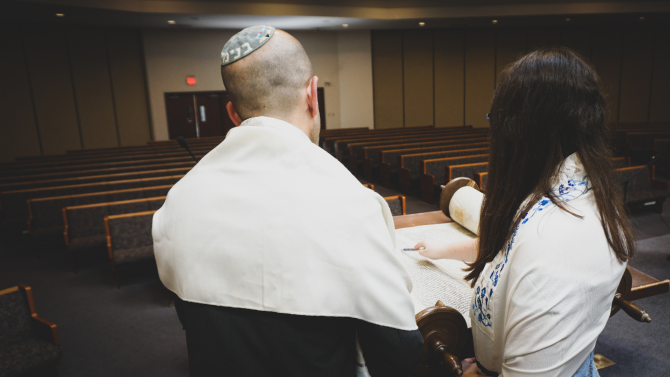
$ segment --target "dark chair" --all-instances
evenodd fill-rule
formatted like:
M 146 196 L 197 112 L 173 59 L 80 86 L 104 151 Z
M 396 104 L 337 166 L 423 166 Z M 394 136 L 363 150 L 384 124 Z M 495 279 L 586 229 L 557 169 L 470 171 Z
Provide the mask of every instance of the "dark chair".
M 396 196 L 384 197 L 390 209 L 393 216 L 401 216 L 406 214 L 406 198 L 400 194 Z
M 38 316 L 35 311 L 35 307 L 30 287 L 21 283 L 20 285 L 0 291 L 0 377 L 19 376 L 57 376 L 56 364 L 60 361 L 61 356 L 59 336 L 56 325 Z
M 107 238 L 107 245 L 111 267 L 116 275 L 117 288 L 120 288 L 119 274 L 119 270 L 141 267 L 139 266 L 150 264 L 155 266 L 155 261 L 153 248 L 152 227 L 153 216 L 156 210 L 142 212 L 116 215 L 104 217 L 104 220 Z

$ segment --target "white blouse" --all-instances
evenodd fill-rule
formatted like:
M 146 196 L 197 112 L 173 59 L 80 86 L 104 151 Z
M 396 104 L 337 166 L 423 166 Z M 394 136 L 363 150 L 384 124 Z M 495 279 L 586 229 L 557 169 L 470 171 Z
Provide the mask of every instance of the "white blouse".
M 562 210 L 545 197 L 541 198 L 526 215 L 503 250 L 484 269 L 476 283 L 470 314 L 477 360 L 487 369 L 505 376 L 572 376 L 594 348 L 597 338 L 608 321 L 612 301 L 626 264 L 619 261 L 607 243 L 589 180 L 577 155 L 573 154 L 565 160 L 556 179 L 553 191 L 575 213 L 584 217 L 580 219 Z

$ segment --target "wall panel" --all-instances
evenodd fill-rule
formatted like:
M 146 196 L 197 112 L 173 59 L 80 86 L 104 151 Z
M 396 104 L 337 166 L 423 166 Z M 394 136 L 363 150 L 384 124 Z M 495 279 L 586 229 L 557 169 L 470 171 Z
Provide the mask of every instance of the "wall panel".
M 465 57 L 465 124 L 477 127 L 488 127 L 488 122 L 485 116 L 489 111 L 495 83 L 495 32 L 491 30 L 468 30 L 466 34 Z
M 652 68 L 654 34 L 651 29 L 636 29 L 627 30 L 624 38 L 620 96 L 621 100 L 619 112 L 619 122 L 648 122 L 649 112 Z
M 5 25 L 0 30 L 0 71 L 7 73 L 3 79 L 3 88 L 0 92 L 0 112 L 2 116 L 0 123 L 0 161 L 9 161 L 19 156 L 31 156 L 40 155 L 40 147 L 30 90 L 28 73 L 26 67 L 22 43 L 22 37 L 19 25 Z
M 375 128 L 394 128 L 403 127 L 403 88 L 402 35 L 401 31 L 375 31 L 372 35 L 372 53 L 374 96 Z
M 528 52 L 530 52 L 542 48 L 548 48 L 560 46 L 561 42 L 561 30 L 557 28 L 529 28 L 527 31 L 527 48 Z
M 119 147 L 110 79 L 110 74 L 105 47 L 104 33 L 101 29 L 77 28 L 67 30 L 68 47 L 71 67 L 83 144 L 83 148 Z
M 403 32 L 403 65 L 404 99 L 404 127 L 434 125 L 433 98 L 433 32 L 429 30 L 409 30 Z
M 591 29 L 580 27 L 567 27 L 562 31 L 561 38 L 561 45 L 569 48 L 575 51 L 588 61 L 591 60 L 593 36 Z
M 63 153 L 67 150 L 82 148 L 79 131 L 77 114 L 68 59 L 65 33 L 62 28 L 55 26 L 31 26 L 23 28 L 26 55 L 37 119 L 44 155 Z
M 656 32 L 651 93 L 651 98 L 649 120 L 651 122 L 670 122 L 670 28 L 662 28 Z
M 591 63 L 600 77 L 610 109 L 610 115 L 611 121 L 617 121 L 619 108 L 619 96 L 621 81 L 622 40 L 623 36 L 621 29 L 617 28 L 597 28 L 593 33 L 593 46 L 591 58 Z
M 450 31 L 442 33 L 440 37 L 434 40 L 434 73 L 435 109 L 435 127 L 445 127 L 460 126 L 464 124 L 464 83 L 465 77 L 464 73 L 465 31 Z
M 496 82 L 497 82 L 503 69 L 508 65 L 517 60 L 526 53 L 527 41 L 526 29 L 502 29 L 497 31 L 496 40 Z
M 105 37 L 114 99 L 120 144 L 123 146 L 143 144 L 151 139 L 144 72 L 142 61 L 141 38 L 139 31 L 118 29 L 106 30 Z

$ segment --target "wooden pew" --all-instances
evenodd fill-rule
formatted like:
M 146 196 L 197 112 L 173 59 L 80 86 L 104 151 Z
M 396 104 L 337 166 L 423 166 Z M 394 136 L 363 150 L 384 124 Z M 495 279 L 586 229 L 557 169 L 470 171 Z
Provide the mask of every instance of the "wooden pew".
M 464 156 L 468 156 L 482 154 L 488 154 L 488 145 L 483 148 L 471 148 L 475 146 L 472 144 L 465 146 L 461 145 L 460 147 L 464 147 L 469 149 L 448 150 L 437 152 L 428 152 L 413 154 L 401 155 L 399 159 L 398 177 L 401 193 L 408 195 L 412 193 L 414 185 L 419 189 L 419 181 L 421 165 L 422 160 L 437 158 Z
M 648 163 L 653 155 L 654 147 L 654 140 L 657 139 L 670 138 L 670 130 L 666 130 L 664 131 L 629 132 L 626 134 L 626 155 L 631 157 L 631 163 L 635 165 L 640 165 Z
M 670 131 L 670 123 L 628 123 L 624 124 L 620 124 L 614 127 L 615 141 L 615 156 L 626 156 L 626 144 L 627 134 L 630 132 L 643 132 L 666 131 Z
M 484 139 L 488 137 L 487 133 L 471 131 L 466 132 L 456 131 L 457 132 L 429 133 L 424 133 L 406 136 L 400 136 L 385 140 L 369 139 L 362 141 L 348 142 L 344 144 L 344 148 L 348 148 L 347 156 L 351 165 L 351 158 L 357 160 L 360 164 L 365 158 L 365 152 L 367 147 L 381 147 L 385 145 L 434 142 L 445 141 L 457 139 L 480 138 Z
M 484 192 L 486 191 L 486 184 L 488 172 L 478 172 L 480 173 L 475 173 L 475 180 L 474 180 L 478 185 L 479 186 L 481 191 Z
M 2 171 L 0 171 L 0 176 L 5 176 L 5 173 L 9 173 L 16 170 L 59 167 L 71 165 L 75 164 L 80 165 L 87 165 L 111 162 L 118 162 L 140 160 L 153 160 L 172 157 L 191 157 L 185 150 L 167 153 L 151 153 L 138 155 L 118 156 L 99 158 L 86 158 L 71 160 L 45 161 L 46 162 L 25 164 L 17 163 L 13 165 L 4 167 Z M 195 155 L 202 155 L 207 153 L 211 150 L 209 148 L 192 150 Z
M 3 220 L 5 224 L 21 222 L 25 224 L 30 217 L 29 208 L 26 204 L 28 200 L 50 197 L 71 195 L 100 192 L 136 188 L 149 187 L 176 183 L 183 175 L 170 176 L 118 181 L 89 183 L 87 184 L 63 186 L 4 192 L 0 193 L 0 202 Z
M 76 164 L 53 167 L 39 167 L 34 169 L 16 170 L 11 172 L 11 174 L 4 174 L 0 175 L 0 182 L 4 183 L 19 182 L 23 181 L 20 177 L 34 175 L 43 175 L 49 179 L 50 174 L 57 175 L 63 173 L 71 174 L 70 176 L 77 176 L 81 175 L 86 171 L 95 171 L 105 169 L 115 169 L 156 165 L 163 165 L 175 163 L 192 163 L 194 162 L 191 156 L 184 156 L 180 157 L 172 157 L 156 159 L 140 160 L 134 160 L 115 162 L 110 162 L 95 164 Z M 200 158 L 205 155 L 195 153 L 196 157 Z M 115 170 L 110 170 L 108 174 L 113 174 Z
M 405 149 L 429 147 L 438 147 L 443 145 L 464 144 L 487 142 L 491 139 L 488 136 L 484 137 L 467 135 L 451 136 L 445 140 L 424 142 L 409 141 L 400 143 L 378 145 L 380 144 L 370 145 L 363 147 L 362 157 L 350 156 L 362 160 L 364 173 L 367 180 L 374 181 L 379 179 L 379 165 L 382 161 L 382 151 L 391 151 Z
M 394 196 L 384 197 L 388 204 L 390 209 L 393 216 L 398 216 L 406 214 L 406 200 L 405 196 L 399 195 Z
M 420 141 L 432 138 L 437 139 L 451 136 L 456 137 L 465 136 L 469 134 L 476 135 L 488 134 L 482 130 L 474 130 L 470 128 L 438 128 L 423 131 L 379 137 L 369 137 L 365 138 L 336 140 L 334 144 L 336 150 L 341 152 L 340 156 L 348 158 L 352 153 L 362 158 L 363 156 L 363 147 L 370 145 L 380 145 L 384 143 L 392 144 L 414 140 Z
M 474 172 L 486 171 L 488 164 L 489 153 L 482 154 L 458 157 L 451 157 L 436 159 L 429 159 L 421 161 L 420 172 L 420 178 L 419 176 L 421 190 L 422 200 L 428 203 L 433 204 L 436 198 L 441 192 L 440 186 L 445 184 L 453 179 L 451 176 L 453 168 L 459 169 L 458 171 L 466 174 L 474 180 Z
M 484 133 L 480 131 L 474 131 L 471 129 L 459 129 L 446 128 L 442 129 L 434 129 L 410 132 L 405 133 L 380 137 L 376 136 L 361 138 L 344 139 L 336 140 L 334 144 L 335 157 L 337 158 L 345 164 L 348 162 L 349 152 L 349 145 L 355 143 L 369 142 L 390 141 L 402 142 L 411 138 L 415 139 L 420 138 L 447 136 L 465 135 L 467 134 L 478 135 Z
M 77 260 L 84 256 L 102 253 L 107 251 L 107 238 L 104 217 L 108 216 L 157 210 L 163 205 L 166 196 L 111 202 L 62 207 L 63 223 L 63 236 L 75 272 L 77 272 Z M 167 186 L 164 191 L 168 191 L 171 186 Z
M 616 157 L 612 159 L 614 168 L 616 169 L 620 168 L 629 167 L 630 165 L 630 157 Z
M 465 133 L 459 133 L 452 135 L 448 134 L 436 136 L 432 135 L 415 138 L 406 138 L 397 140 L 356 143 L 349 144 L 350 149 L 348 158 L 350 171 L 355 175 L 359 173 L 363 174 L 369 180 L 377 180 L 381 151 L 426 147 L 438 147 L 442 145 L 450 145 L 458 143 L 464 143 L 487 142 L 489 139 L 488 135 L 484 135 Z
M 177 175 L 185 175 L 192 167 L 193 163 L 191 166 L 179 168 L 168 169 L 162 168 L 158 168 L 154 170 L 147 170 L 124 173 L 103 175 L 83 176 L 51 180 L 47 180 L 30 182 L 18 182 L 14 183 L 0 184 L 0 193 L 9 191 L 26 190 L 38 188 L 45 188 L 62 186 L 77 185 L 89 183 L 104 182 L 111 182 L 116 181 L 138 179 Z
M 119 273 L 124 270 L 135 268 L 147 265 L 155 265 L 155 259 L 153 250 L 152 227 L 153 214 L 157 211 L 153 210 L 144 212 L 124 214 L 103 217 L 106 231 L 108 254 L 112 271 L 115 273 L 117 288 L 120 288 L 120 284 Z
M 28 221 L 28 231 L 35 243 L 57 242 L 63 241 L 63 234 L 65 227 L 65 218 L 63 215 L 63 209 L 68 207 L 142 199 L 166 196 L 173 185 L 170 184 L 147 187 L 97 192 L 81 194 L 51 197 L 30 200 L 28 204 L 29 205 L 30 217 Z M 85 212 L 90 215 L 93 212 Z
M 616 174 L 620 182 L 631 177 L 626 185 L 622 183 L 624 192 L 625 204 L 633 210 L 647 207 L 659 213 L 662 213 L 664 200 L 670 195 L 670 181 L 655 179 L 654 166 L 651 166 L 637 166 L 615 169 Z
M 381 152 L 380 174 L 380 183 L 386 187 L 391 187 L 397 175 L 400 182 L 400 174 L 404 174 L 403 179 L 403 184 L 408 185 L 412 179 L 418 180 L 421 160 L 427 159 L 462 156 L 488 153 L 488 143 L 475 143 L 473 144 L 459 144 L 442 147 L 416 148 L 411 149 L 385 150 Z
M 364 132 L 357 135 L 351 135 L 344 137 L 342 137 L 346 135 L 338 136 L 339 135 L 333 136 L 325 137 L 323 141 L 325 147 L 324 149 L 328 151 L 332 154 L 335 154 L 335 149 L 334 142 L 338 139 L 351 138 L 355 138 L 378 137 L 387 136 L 396 134 L 411 133 L 417 131 L 426 131 L 435 127 L 429 126 L 425 127 L 399 128 L 382 129 L 378 130 L 377 129 Z
M 400 195 L 384 197 L 388 204 L 390 209 L 393 216 L 397 216 L 406 214 L 406 200 L 404 196 Z M 374 185 L 367 183 L 362 185 L 374 191 Z
M 380 181 L 384 186 L 390 188 L 397 179 L 398 171 L 401 165 L 403 155 L 412 155 L 412 159 L 415 154 L 434 153 L 463 149 L 488 148 L 489 142 L 479 142 L 469 143 L 460 143 L 435 147 L 406 148 L 402 148 L 390 150 L 382 150 L 380 153 L 379 173 Z M 425 158 L 449 157 L 451 155 L 431 155 Z M 416 162 L 416 170 L 420 163 L 418 159 Z
M 189 168 L 194 166 L 195 162 L 191 159 L 183 159 L 185 161 L 164 163 L 159 163 L 155 160 L 150 160 L 152 163 L 145 165 L 134 165 L 122 167 L 71 171 L 57 172 L 44 174 L 26 175 L 7 177 L 0 177 L 0 192 L 7 190 L 8 184 L 27 182 L 34 182 L 81 177 L 109 175 L 128 173 L 145 171 L 162 170 L 180 168 Z
M 2 376 L 57 376 L 56 366 L 60 362 L 62 355 L 60 348 L 59 332 L 55 324 L 39 316 L 36 312 L 31 286 L 20 284 L 16 286 L 0 290 L 0 314 L 2 314 L 2 331 L 0 331 L 0 352 L 0 363 Z
M 125 151 L 111 151 L 74 153 L 54 155 L 23 157 L 19 157 L 13 162 L 5 162 L 2 166 L 14 164 L 33 164 L 46 162 L 65 161 L 72 161 L 84 159 L 95 158 L 116 157 L 136 155 L 146 154 L 165 153 L 179 152 L 185 150 L 180 146 L 170 147 L 150 148 Z M 204 143 L 202 144 L 198 144 L 190 145 L 191 149 L 206 149 L 210 150 L 221 143 Z

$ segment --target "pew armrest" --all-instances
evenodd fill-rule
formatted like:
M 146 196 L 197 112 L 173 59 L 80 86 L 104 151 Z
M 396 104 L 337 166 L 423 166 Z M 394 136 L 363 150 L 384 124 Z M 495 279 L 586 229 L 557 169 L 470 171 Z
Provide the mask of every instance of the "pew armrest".
M 45 341 L 55 345 L 56 346 L 60 346 L 60 341 L 58 332 L 57 325 L 47 320 L 40 317 L 36 314 L 32 314 L 33 323 L 37 336 Z

